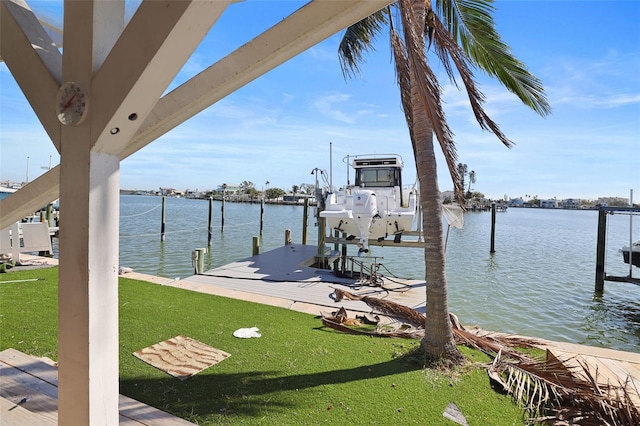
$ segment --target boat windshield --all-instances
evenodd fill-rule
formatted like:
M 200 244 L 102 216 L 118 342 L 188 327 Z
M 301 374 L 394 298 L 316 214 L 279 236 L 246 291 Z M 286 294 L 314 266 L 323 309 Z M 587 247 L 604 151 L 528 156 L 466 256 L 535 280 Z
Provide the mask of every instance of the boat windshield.
M 363 187 L 390 187 L 399 186 L 399 173 L 397 173 L 397 168 L 393 167 L 381 167 L 377 168 L 366 168 L 358 169 L 356 173 L 356 185 Z

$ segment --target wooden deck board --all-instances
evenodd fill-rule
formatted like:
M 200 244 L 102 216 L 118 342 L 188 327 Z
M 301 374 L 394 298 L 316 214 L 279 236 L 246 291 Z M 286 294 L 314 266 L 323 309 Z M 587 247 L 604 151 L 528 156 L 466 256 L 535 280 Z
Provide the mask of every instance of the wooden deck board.
M 58 416 L 57 410 L 58 382 L 57 368 L 43 361 L 25 354 L 12 348 L 0 352 L 0 399 L 2 411 L 0 415 L 0 425 L 56 425 Z M 192 423 L 123 395 L 119 396 L 120 425 L 138 426 L 142 425 L 155 426 L 184 425 L 192 425 Z M 15 404 L 24 398 L 29 398 L 25 403 Z
M 18 369 L 45 382 L 55 386 L 57 386 L 58 380 L 58 372 L 56 367 L 38 359 L 25 354 L 12 348 L 10 348 L 0 352 L 0 362 Z
M 617 353 L 621 351 L 603 350 L 599 350 L 602 348 L 584 347 L 574 347 L 574 350 L 582 352 L 574 352 L 562 351 L 555 348 L 548 348 L 548 357 L 557 359 L 585 380 L 588 380 L 588 375 L 594 377 L 600 385 L 607 386 L 609 385 L 615 388 L 624 387 L 636 407 L 640 408 L 640 381 L 637 376 L 639 364 L 627 361 L 620 360 L 615 358 L 634 358 L 635 354 L 623 353 Z M 615 357 L 611 358 L 605 355 L 605 354 Z
M 636 353 L 620 351 L 607 348 L 602 348 L 598 347 L 581 345 L 572 343 L 562 342 L 554 342 L 548 341 L 545 345 L 555 350 L 572 353 L 577 353 L 624 361 L 640 365 L 640 353 Z
M 120 394 L 119 401 L 119 407 L 121 419 L 119 424 L 123 425 L 123 418 L 127 418 L 135 424 L 141 424 L 151 426 L 168 426 L 193 425 L 192 423 L 155 408 Z
M 16 405 L 13 401 L 0 397 L 0 423 L 4 426 L 23 426 L 27 425 L 32 426 L 57 426 L 57 408 L 54 416 L 44 414 L 37 412 L 31 411 L 19 405 Z
M 626 369 L 630 376 L 632 376 L 637 383 L 640 383 L 640 364 L 636 364 L 625 361 L 619 361 L 622 366 Z M 639 389 L 640 391 L 640 387 L 639 385 Z
M 6 364 L 0 360 L 0 383 L 2 383 L 2 396 L 7 397 L 4 393 L 5 387 L 10 385 L 8 384 L 18 384 L 30 390 L 30 392 L 44 395 L 57 400 L 58 394 L 56 385 L 50 383 L 44 380 L 25 372 L 18 367 Z
M 57 387 L 54 391 L 44 392 L 43 386 L 31 386 L 35 380 L 23 380 L 26 375 L 19 374 L 15 374 L 11 377 L 4 375 L 0 377 L 0 396 L 14 402 L 14 403 L 32 411 L 42 411 L 44 412 L 57 410 Z M 10 367 L 11 370 L 16 370 Z

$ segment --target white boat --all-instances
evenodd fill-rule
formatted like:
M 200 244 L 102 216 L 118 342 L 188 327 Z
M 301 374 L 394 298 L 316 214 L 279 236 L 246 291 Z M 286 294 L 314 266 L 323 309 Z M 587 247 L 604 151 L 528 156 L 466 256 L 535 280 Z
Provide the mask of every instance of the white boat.
M 327 193 L 324 209 L 319 215 L 326 219 L 327 228 L 348 234 L 348 240 L 357 238 L 360 252 L 368 252 L 368 239 L 375 239 L 381 241 L 392 234 L 398 243 L 403 232 L 410 231 L 417 213 L 418 202 L 416 188 L 403 188 L 402 181 L 403 158 L 394 154 L 346 156 L 344 161 L 355 170 L 355 185 L 348 185 L 340 191 Z
M 631 247 L 632 256 L 631 263 L 635 266 L 640 267 L 640 241 L 636 241 L 638 242 L 633 243 Z M 620 249 L 621 253 L 622 251 L 624 263 L 630 264 L 630 258 L 629 254 L 630 254 L 629 246 L 625 246 Z

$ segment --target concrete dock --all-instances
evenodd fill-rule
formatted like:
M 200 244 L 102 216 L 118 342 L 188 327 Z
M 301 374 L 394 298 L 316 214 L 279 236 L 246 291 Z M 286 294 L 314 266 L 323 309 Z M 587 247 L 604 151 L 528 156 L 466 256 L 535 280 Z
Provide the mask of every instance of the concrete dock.
M 356 279 L 336 277 L 332 271 L 309 266 L 312 262 L 317 251 L 315 246 L 296 244 L 291 244 L 210 270 L 204 273 L 179 280 L 168 280 L 162 284 L 204 293 L 230 297 L 283 307 L 317 315 L 343 306 L 350 311 L 363 312 L 371 312 L 370 308 L 363 302 L 346 300 L 336 304 L 332 297 L 333 290 L 338 288 L 361 296 L 365 295 L 389 300 L 415 309 L 424 313 L 425 309 L 425 281 L 384 277 L 381 286 L 370 286 Z M 137 279 L 145 279 L 134 273 L 130 273 L 123 276 Z

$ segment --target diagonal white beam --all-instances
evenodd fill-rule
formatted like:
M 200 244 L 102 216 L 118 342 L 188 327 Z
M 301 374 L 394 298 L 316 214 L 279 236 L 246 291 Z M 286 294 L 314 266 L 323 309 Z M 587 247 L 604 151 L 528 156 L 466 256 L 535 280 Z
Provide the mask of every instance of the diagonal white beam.
M 309 48 L 347 27 L 393 2 L 388 0 L 315 0 L 300 9 L 276 25 L 230 54 L 160 99 L 138 132 L 120 155 L 121 160 L 132 154 L 229 94 Z
M 58 151 L 60 151 L 60 125 L 53 108 L 56 93 L 60 84 L 62 69 L 62 56 L 51 39 L 24 0 L 1 0 L 0 7 L 0 56 L 5 62 Z
M 56 166 L 51 169 L 14 193 L 0 201 L 0 230 L 5 228 L 31 214 L 46 205 L 59 198 L 60 188 L 59 184 L 60 172 L 59 166 Z
M 38 178 L 30 182 L 19 190 L 4 199 L 0 203 L 0 229 L 4 229 L 19 220 L 31 214 L 59 197 L 59 184 L 60 170 L 58 165 Z
M 93 151 L 118 155 L 130 140 L 175 76 L 228 5 L 236 0 L 208 2 L 202 1 L 180 1 L 156 0 L 142 3 L 95 76 L 92 85 L 92 98 L 97 101 L 92 113 L 92 128 L 102 130 L 93 136 Z

